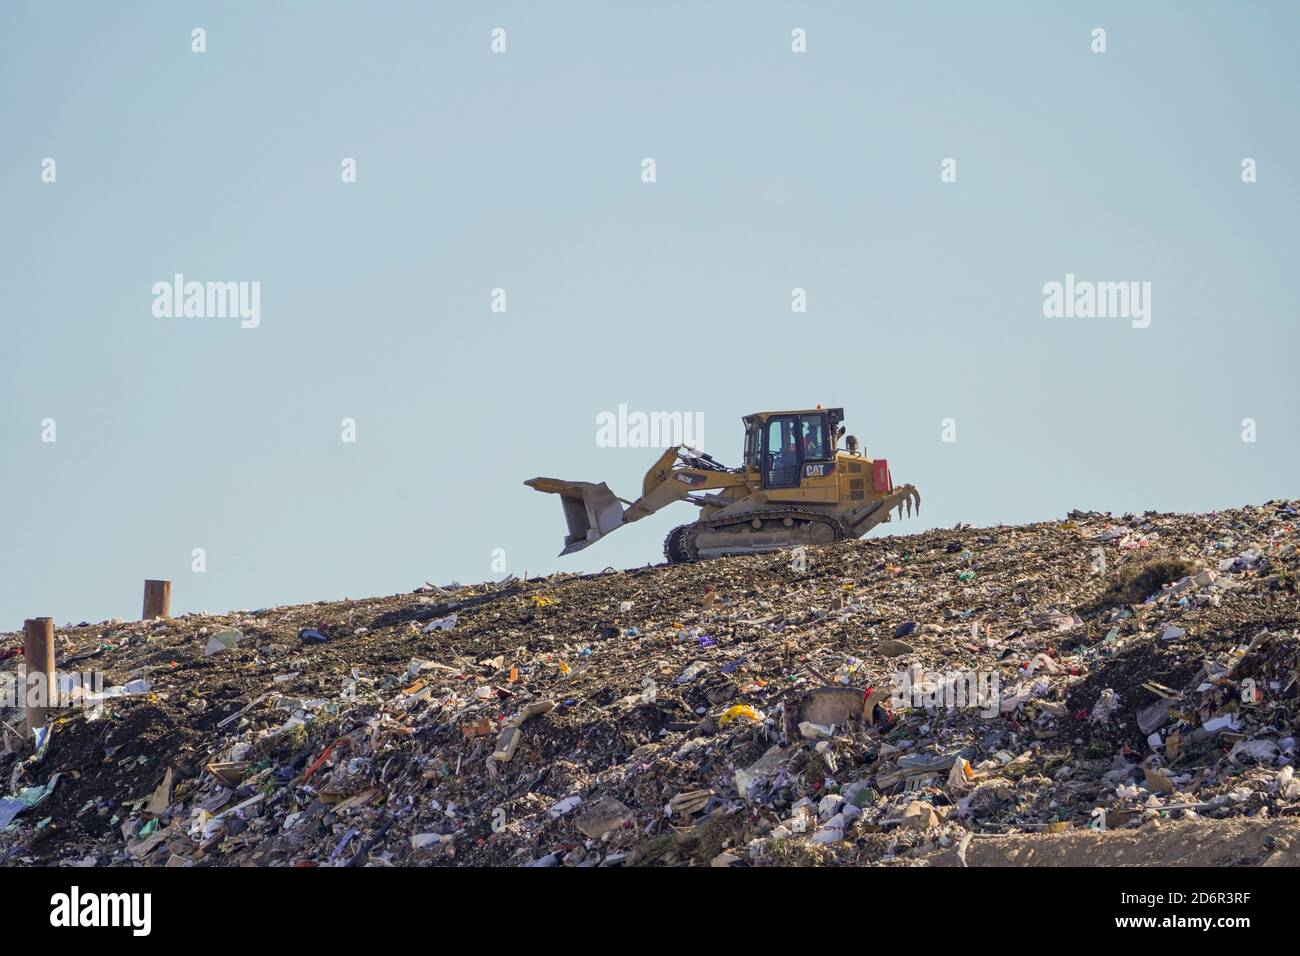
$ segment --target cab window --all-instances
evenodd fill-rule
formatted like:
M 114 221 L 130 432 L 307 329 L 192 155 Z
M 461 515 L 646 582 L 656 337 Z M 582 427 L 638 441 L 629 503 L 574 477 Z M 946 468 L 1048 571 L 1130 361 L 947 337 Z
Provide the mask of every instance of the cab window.
M 796 416 L 778 416 L 768 420 L 764 429 L 764 487 L 796 487 L 799 482 L 800 464 L 797 422 Z
M 745 470 L 755 470 L 759 469 L 758 456 L 758 448 L 759 428 L 755 425 L 751 425 L 746 429 L 744 447 L 743 462 Z
M 826 415 L 809 415 L 800 417 L 799 435 L 801 444 L 802 460 L 807 461 L 819 461 L 826 460 L 831 457 L 827 437 Z

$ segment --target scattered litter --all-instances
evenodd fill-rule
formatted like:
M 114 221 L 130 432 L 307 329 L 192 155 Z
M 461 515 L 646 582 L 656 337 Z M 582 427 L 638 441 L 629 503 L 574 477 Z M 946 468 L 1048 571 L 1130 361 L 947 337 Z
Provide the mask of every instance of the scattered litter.
M 103 681 L 56 717 L 35 742 L 21 738 L 22 711 L 0 707 L 0 857 L 16 863 L 167 866 L 251 865 L 746 866 L 818 860 L 854 865 L 922 862 L 946 850 L 956 866 L 985 861 L 984 835 L 1062 834 L 1062 844 L 1088 837 L 1088 827 L 1144 834 L 1144 821 L 1272 820 L 1300 813 L 1300 783 L 1294 771 L 1300 710 L 1297 516 L 1287 501 L 1205 515 L 1072 513 L 1067 520 L 1016 527 L 946 529 L 811 547 L 802 574 L 782 552 L 690 564 L 441 587 L 381 598 L 57 629 L 60 666 L 93 667 Z M 0 661 L 0 685 L 13 683 L 21 654 Z

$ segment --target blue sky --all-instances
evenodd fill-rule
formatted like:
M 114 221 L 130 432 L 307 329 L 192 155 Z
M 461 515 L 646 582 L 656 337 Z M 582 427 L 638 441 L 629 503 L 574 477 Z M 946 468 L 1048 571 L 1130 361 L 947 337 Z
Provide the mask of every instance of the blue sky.
M 850 430 L 925 497 L 922 516 L 875 532 L 1058 518 L 1070 510 L 1208 510 L 1292 495 L 1300 459 L 1295 378 L 1300 75 L 1295 4 L 631 3 L 120 4 L 8 2 L 0 12 L 0 282 L 6 347 L 0 352 L 0 631 L 42 614 L 62 622 L 138 616 L 142 579 L 172 578 L 174 613 L 402 592 L 426 581 L 494 579 L 493 548 L 505 549 L 508 571 L 596 570 L 659 561 L 663 535 L 695 514 L 683 504 L 559 560 L 564 525 L 558 502 L 521 484 L 535 475 L 603 481 L 634 498 L 655 450 L 596 446 L 596 415 L 618 409 L 702 412 L 707 450 L 729 465 L 740 459 L 742 414 L 767 408 L 843 405 Z M 261 282 L 261 325 L 243 330 L 233 318 L 155 318 L 151 286 L 179 272 L 194 280 Z M 1066 277 L 1152 283 L 1152 323 L 1043 316 L 1043 285 Z M 794 287 L 807 289 L 807 313 L 790 312 Z M 807 53 L 791 53 L 791 29 L 807 31 Z M 1241 182 L 1242 158 L 1256 159 L 1258 182 Z M 491 289 L 506 289 L 507 312 L 490 311 Z M 207 53 L 191 52 L 193 28 L 206 29 Z M 957 182 L 940 182 L 940 163 L 955 158 Z M 357 182 L 341 182 L 342 159 L 356 159 Z M 1106 29 L 1107 52 L 1091 52 L 1093 28 Z M 507 53 L 489 49 L 495 27 L 506 30 Z M 191 572 L 192 549 L 205 549 L 207 572 Z M 656 160 L 656 182 L 641 182 L 643 158 Z M 342 419 L 356 420 L 356 442 L 341 441 Z M 43 159 L 56 160 L 57 181 L 41 182 Z M 955 419 L 957 442 L 941 441 L 943 419 Z

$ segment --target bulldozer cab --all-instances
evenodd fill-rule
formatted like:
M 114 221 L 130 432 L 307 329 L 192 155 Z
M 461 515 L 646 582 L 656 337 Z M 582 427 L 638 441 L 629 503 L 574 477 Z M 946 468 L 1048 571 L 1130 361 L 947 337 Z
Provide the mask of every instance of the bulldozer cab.
M 821 478 L 828 474 L 827 466 L 834 460 L 838 425 L 842 417 L 842 409 L 816 409 L 790 412 L 760 413 L 746 417 L 745 464 L 747 470 L 760 472 L 761 486 L 765 489 L 785 489 L 798 488 L 804 478 Z

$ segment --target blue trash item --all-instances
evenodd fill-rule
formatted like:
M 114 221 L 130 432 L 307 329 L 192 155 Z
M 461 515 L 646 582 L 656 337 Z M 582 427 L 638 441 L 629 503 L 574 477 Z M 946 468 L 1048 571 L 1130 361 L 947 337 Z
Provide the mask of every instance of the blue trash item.
M 323 643 L 328 641 L 328 637 L 320 631 L 315 629 L 304 628 L 298 632 L 298 636 L 301 640 L 318 643 Z

